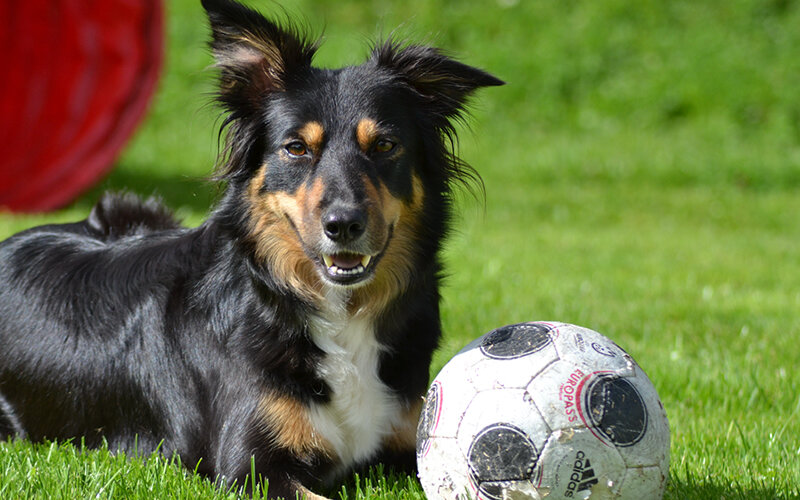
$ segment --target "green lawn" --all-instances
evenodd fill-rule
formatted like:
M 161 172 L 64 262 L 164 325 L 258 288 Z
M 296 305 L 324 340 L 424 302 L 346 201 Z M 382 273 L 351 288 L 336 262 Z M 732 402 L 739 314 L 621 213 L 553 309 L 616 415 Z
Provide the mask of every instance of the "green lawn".
M 326 40 L 317 61 L 326 67 L 359 62 L 371 40 L 393 33 L 434 43 L 508 81 L 508 86 L 485 90 L 476 101 L 469 129 L 462 132 L 461 154 L 481 172 L 487 188 L 485 204 L 465 195 L 460 198 L 461 216 L 446 251 L 449 274 L 443 302 L 445 341 L 434 362 L 434 373 L 469 340 L 499 325 L 526 320 L 557 320 L 585 325 L 613 338 L 637 359 L 660 391 L 672 428 L 671 472 L 666 499 L 733 499 L 800 498 L 800 295 L 800 2 L 789 0 L 556 1 L 514 0 L 304 0 L 285 4 Z M 83 219 L 102 188 L 161 194 L 190 225 L 201 221 L 217 191 L 201 179 L 210 172 L 217 145 L 216 108 L 207 105 L 213 82 L 204 16 L 197 0 L 172 0 L 168 2 L 168 58 L 160 89 L 148 118 L 103 184 L 62 212 L 31 216 L 0 214 L 0 238 L 37 223 Z M 152 456 L 147 462 L 63 445 L 0 444 L 0 498 L 229 498 L 237 495 L 182 472 L 176 463 Z M 414 479 L 375 474 L 342 486 L 340 498 L 423 498 Z M 274 3 L 264 2 L 261 10 L 280 12 Z

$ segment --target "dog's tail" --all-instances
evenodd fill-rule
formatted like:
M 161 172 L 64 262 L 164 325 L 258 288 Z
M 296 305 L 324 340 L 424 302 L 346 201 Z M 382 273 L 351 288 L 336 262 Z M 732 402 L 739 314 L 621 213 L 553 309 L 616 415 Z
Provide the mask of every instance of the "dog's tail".
M 99 238 L 105 241 L 112 241 L 127 236 L 142 235 L 164 230 L 177 229 L 182 226 L 169 209 L 163 205 L 159 199 L 153 197 L 143 200 L 134 194 L 122 192 L 124 193 L 105 193 L 92 210 L 86 222 L 90 230 Z

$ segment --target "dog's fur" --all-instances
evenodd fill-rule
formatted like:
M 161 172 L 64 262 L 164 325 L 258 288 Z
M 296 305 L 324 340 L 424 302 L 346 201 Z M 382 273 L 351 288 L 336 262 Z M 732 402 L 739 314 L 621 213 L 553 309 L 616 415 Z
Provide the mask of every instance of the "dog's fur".
M 105 195 L 84 222 L 36 227 L 0 243 L 0 437 L 16 436 L 36 440 L 81 437 L 91 447 L 106 441 L 112 449 L 177 452 L 185 465 L 210 476 L 241 483 L 252 468 L 269 480 L 270 496 L 313 495 L 308 488 L 321 486 L 354 467 L 379 462 L 414 470 L 415 426 L 428 381 L 429 362 L 440 335 L 439 307 L 440 247 L 449 222 L 452 185 L 472 173 L 453 153 L 453 125 L 474 89 L 503 83 L 489 74 L 457 62 L 431 47 L 380 43 L 365 64 L 331 71 L 310 66 L 316 46 L 293 28 L 278 25 L 231 0 L 203 0 L 212 26 L 212 47 L 220 73 L 218 100 L 225 110 L 225 143 L 218 175 L 227 190 L 207 221 L 195 229 L 182 228 L 159 203 L 126 195 Z

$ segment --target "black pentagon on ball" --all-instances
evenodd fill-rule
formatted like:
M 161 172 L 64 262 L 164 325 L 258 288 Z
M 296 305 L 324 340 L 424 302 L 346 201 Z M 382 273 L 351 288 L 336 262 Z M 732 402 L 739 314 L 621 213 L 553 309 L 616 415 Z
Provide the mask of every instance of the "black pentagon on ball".
M 583 405 L 593 426 L 609 441 L 615 445 L 621 447 L 631 446 L 639 442 L 644 436 L 647 430 L 648 414 L 644 401 L 635 386 L 625 379 L 615 375 L 607 374 L 602 375 L 591 381 L 583 395 Z
M 488 499 L 502 499 L 502 489 L 499 485 L 504 481 L 517 481 L 530 479 L 539 457 L 539 453 L 524 431 L 510 424 L 498 423 L 484 428 L 475 438 L 469 448 L 468 457 L 470 476 L 473 482 Z
M 480 348 L 483 354 L 494 359 L 510 359 L 519 358 L 540 351 L 553 341 L 549 333 L 551 328 L 545 324 L 525 323 L 520 324 L 508 325 L 494 330 L 486 335 L 481 342 Z

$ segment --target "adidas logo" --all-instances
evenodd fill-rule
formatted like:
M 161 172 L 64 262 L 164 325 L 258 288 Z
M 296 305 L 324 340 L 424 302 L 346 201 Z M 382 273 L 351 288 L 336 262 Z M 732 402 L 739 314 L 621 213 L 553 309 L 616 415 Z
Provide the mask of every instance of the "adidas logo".
M 575 457 L 572 470 L 564 497 L 569 498 L 574 497 L 575 493 L 591 489 L 591 487 L 599 482 L 589 460 L 583 451 L 578 451 Z

